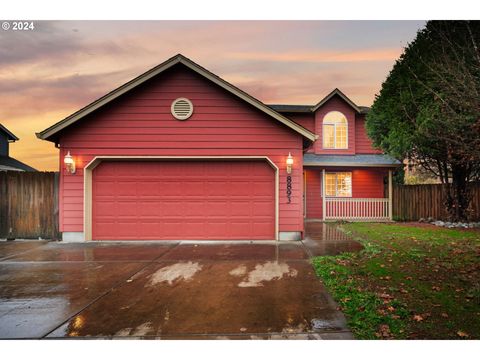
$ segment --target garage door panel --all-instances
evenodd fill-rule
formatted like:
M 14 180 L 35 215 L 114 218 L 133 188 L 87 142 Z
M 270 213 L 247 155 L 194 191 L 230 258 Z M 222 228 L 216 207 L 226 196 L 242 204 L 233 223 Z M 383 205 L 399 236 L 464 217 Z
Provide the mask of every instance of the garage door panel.
M 271 182 L 263 181 L 259 181 L 255 183 L 255 185 L 252 190 L 253 191 L 253 195 L 259 195 L 261 196 L 267 193 L 268 193 L 269 189 L 271 189 L 272 184 Z
M 205 192 L 206 185 L 204 181 L 197 179 L 194 180 L 188 181 L 182 181 L 177 185 L 182 188 L 180 189 L 182 190 L 181 194 L 185 196 L 202 196 Z
M 179 179 L 173 180 L 165 180 L 157 179 L 156 181 L 152 181 L 153 186 L 154 186 L 159 189 L 159 194 L 163 195 L 161 196 L 172 195 L 177 196 L 181 196 L 183 190 L 179 183 Z
M 136 201 L 125 201 L 119 200 L 115 202 L 114 209 L 113 213 L 117 216 L 120 217 L 133 217 L 133 219 L 136 219 L 138 211 L 138 206 Z
M 268 163 L 260 161 L 222 161 L 200 162 L 189 161 L 129 162 L 103 162 L 93 171 L 92 218 L 92 238 L 99 240 L 118 240 L 205 239 L 275 239 L 275 173 Z
M 271 205 L 269 201 L 262 201 L 264 202 L 258 201 L 253 208 L 253 216 L 256 218 L 260 216 L 268 217 L 270 215 L 271 211 Z
M 127 181 L 129 182 L 123 181 L 117 181 L 119 180 L 115 181 L 115 192 L 116 196 L 122 197 L 137 196 L 137 182 L 133 181 Z
M 115 201 L 110 201 L 106 200 L 108 201 L 101 201 L 97 204 L 96 209 L 96 214 L 98 217 L 113 216 L 113 212 L 115 207 Z
M 101 196 L 114 196 L 116 191 L 111 185 L 111 181 L 98 181 L 94 183 L 94 190 L 96 190 L 96 193 L 100 195 Z
M 163 190 L 159 185 L 157 181 L 149 180 L 150 181 L 145 181 L 141 182 L 140 186 L 137 186 L 137 193 L 139 196 L 146 197 L 153 197 L 161 195 L 161 191 L 163 191 Z
M 228 200 L 225 200 L 221 201 L 208 201 L 204 209 L 204 212 L 205 216 L 214 218 L 217 217 L 228 217 L 230 204 Z
M 253 230 L 253 223 L 252 225 L 249 221 L 241 222 L 233 221 L 230 223 L 229 230 L 232 234 L 233 233 L 237 234 L 241 239 L 248 239 Z M 260 234 L 255 233 L 256 237 Z
M 181 208 L 182 213 L 186 216 L 191 217 L 193 217 L 198 214 L 204 214 L 208 206 L 205 200 L 199 200 L 195 201 L 190 201 L 180 202 L 180 206 L 178 201 L 177 203 L 176 201 L 177 207 Z

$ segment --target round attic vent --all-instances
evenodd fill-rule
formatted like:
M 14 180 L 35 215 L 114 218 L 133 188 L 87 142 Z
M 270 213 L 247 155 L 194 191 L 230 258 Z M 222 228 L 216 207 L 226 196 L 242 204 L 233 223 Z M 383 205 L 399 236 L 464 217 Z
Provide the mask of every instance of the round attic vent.
M 189 118 L 192 114 L 193 112 L 193 105 L 191 101 L 185 98 L 178 98 L 172 102 L 171 108 L 171 112 L 174 117 L 179 120 L 185 120 Z

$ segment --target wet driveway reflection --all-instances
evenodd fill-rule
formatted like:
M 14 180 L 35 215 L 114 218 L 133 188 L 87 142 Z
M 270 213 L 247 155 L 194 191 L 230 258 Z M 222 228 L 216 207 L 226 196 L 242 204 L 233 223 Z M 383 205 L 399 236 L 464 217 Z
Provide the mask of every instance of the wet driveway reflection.
M 9 256 L 0 261 L 0 338 L 86 337 L 116 338 L 135 337 L 145 338 L 186 339 L 260 338 L 339 339 L 351 338 L 343 317 L 321 283 L 316 277 L 310 264 L 306 247 L 302 242 L 284 243 L 271 243 L 251 244 L 193 244 L 189 243 L 129 244 L 71 244 L 45 243 L 26 251 L 23 244 L 16 255 L 9 249 Z M 5 242 L 0 242 L 0 253 Z

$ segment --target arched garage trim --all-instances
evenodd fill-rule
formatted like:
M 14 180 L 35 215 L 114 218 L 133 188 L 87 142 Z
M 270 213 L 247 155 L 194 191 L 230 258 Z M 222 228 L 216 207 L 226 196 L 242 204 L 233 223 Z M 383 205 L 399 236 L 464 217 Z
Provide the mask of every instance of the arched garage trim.
M 84 167 L 84 231 L 85 241 L 92 241 L 92 172 L 101 162 L 106 160 L 111 161 L 128 161 L 132 160 L 147 161 L 156 161 L 163 160 L 167 161 L 182 160 L 208 160 L 212 161 L 219 160 L 236 160 L 240 161 L 245 160 L 265 160 L 275 171 L 275 240 L 279 240 L 279 169 L 269 157 L 265 156 L 96 156 Z

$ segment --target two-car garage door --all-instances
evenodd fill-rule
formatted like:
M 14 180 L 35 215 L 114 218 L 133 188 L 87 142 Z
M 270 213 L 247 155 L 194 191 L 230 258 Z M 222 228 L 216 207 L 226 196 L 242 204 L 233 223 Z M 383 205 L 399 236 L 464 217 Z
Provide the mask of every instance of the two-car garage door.
M 103 161 L 92 172 L 92 240 L 194 240 L 275 239 L 275 171 L 266 161 Z

